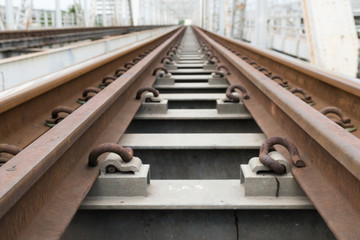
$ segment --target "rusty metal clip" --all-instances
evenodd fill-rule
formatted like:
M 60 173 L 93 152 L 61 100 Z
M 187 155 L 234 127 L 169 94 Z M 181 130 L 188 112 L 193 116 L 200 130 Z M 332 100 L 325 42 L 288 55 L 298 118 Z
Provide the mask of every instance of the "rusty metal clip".
M 224 69 L 227 73 L 225 74 L 230 75 L 231 75 L 230 71 L 229 70 L 226 66 L 222 65 L 218 66 L 216 68 L 217 71 L 221 71 L 219 70 Z
M 170 56 L 171 53 L 173 53 L 173 55 L 176 55 L 176 52 L 174 51 L 168 51 L 166 55 L 169 56 Z
M 311 105 L 314 105 L 315 104 L 312 99 L 312 97 L 307 94 L 303 89 L 299 88 L 295 88 L 290 90 L 289 91 L 294 94 L 297 93 L 302 95 L 304 97 L 300 97 L 300 99 L 307 103 Z
M 117 77 L 112 76 L 108 75 L 110 76 L 105 76 L 102 80 L 102 85 L 99 86 L 107 86 L 117 79 Z
M 164 63 L 165 60 L 170 60 L 168 61 L 173 62 L 173 59 L 171 57 L 165 56 L 167 57 L 163 57 L 161 60 L 161 63 Z
M 81 104 L 84 104 L 85 103 L 93 97 L 94 96 L 88 96 L 89 93 L 94 93 L 96 94 L 100 92 L 101 90 L 101 89 L 93 87 L 89 87 L 84 90 L 82 94 L 83 98 L 79 98 L 77 102 Z
M 153 71 L 152 75 L 155 76 L 159 70 L 161 70 L 165 72 L 167 75 L 168 71 L 166 68 L 162 67 L 157 67 L 159 68 L 155 68 Z
M 110 76 L 106 76 L 102 79 L 102 83 L 98 86 L 100 89 L 104 89 L 105 88 L 109 85 L 115 80 L 118 78 L 116 76 L 112 76 L 108 75 Z
M 143 54 L 139 54 L 139 58 L 141 58 L 141 59 L 147 56 L 147 54 L 141 53 Z
M 135 64 L 142 60 L 142 58 L 138 57 L 135 58 L 131 61 Z
M 249 61 L 249 65 L 253 66 L 255 69 L 261 68 L 261 65 L 255 61 L 251 61 L 250 63 Z
M 259 158 L 262 163 L 269 168 L 275 172 L 279 174 L 285 173 L 287 171 L 286 170 L 285 166 L 279 163 L 272 158 L 268 155 L 269 149 L 273 146 L 278 144 L 283 146 L 289 151 L 292 162 L 296 167 L 305 167 L 305 163 L 300 157 L 298 153 L 298 151 L 296 147 L 292 142 L 287 139 L 283 137 L 271 137 L 266 140 L 262 145 L 259 152 Z
M 74 111 L 70 108 L 65 106 L 59 106 L 55 108 L 54 108 L 51 114 L 52 115 L 52 119 L 47 119 L 45 123 L 46 126 L 50 127 L 54 127 L 54 126 L 65 118 L 65 116 L 60 118 L 59 113 L 63 112 L 64 113 L 70 114 Z
M 326 107 L 319 111 L 323 114 L 340 126 L 347 130 L 347 131 L 352 132 L 356 130 L 356 128 L 351 123 L 351 119 L 347 118 L 344 117 L 345 113 L 344 115 L 343 111 L 336 107 L 332 106 L 328 107 Z M 336 115 L 339 119 L 334 119 L 326 115 L 331 114 L 331 113 Z
M 211 57 L 209 56 L 214 56 L 214 54 L 212 50 L 208 50 L 205 54 L 206 56 Z
M 248 57 L 244 56 L 240 58 L 245 61 L 247 61 L 245 62 L 251 61 Z
M 177 47 L 174 47 L 174 46 L 170 48 L 170 51 L 172 51 L 176 52 L 177 51 Z
M 142 98 L 141 97 L 142 93 L 147 92 L 149 92 L 153 93 L 154 97 L 158 97 L 159 95 L 159 91 L 153 87 L 147 87 L 139 89 L 136 95 L 136 99 L 138 100 Z
M 0 144 L 0 153 L 5 153 L 10 154 L 14 156 L 18 154 L 18 153 L 22 151 L 22 149 L 16 146 L 8 144 Z M 1 166 L 7 162 L 9 160 L 7 159 L 2 159 L 4 158 L 0 159 L 0 166 Z
M 287 80 L 286 82 L 282 77 L 278 75 L 275 75 L 270 78 L 275 81 L 275 80 L 279 80 L 281 82 L 277 82 L 279 85 L 287 89 L 290 89 L 290 85 L 289 87 Z
M 225 74 L 221 71 L 214 71 L 215 74 L 223 78 L 225 77 Z
M 262 67 L 258 68 L 258 70 L 259 71 L 265 75 L 265 76 L 270 77 L 272 76 L 272 72 L 265 67 Z
M 208 61 L 214 64 L 217 63 L 221 62 L 220 61 L 218 57 L 213 55 L 212 55 L 208 57 Z M 212 60 L 215 59 L 216 59 L 216 62 Z
M 228 87 L 226 91 L 226 97 L 230 99 L 235 102 L 239 102 L 240 101 L 239 97 L 232 94 L 232 92 L 236 89 L 240 90 L 242 93 L 243 99 L 247 99 L 251 98 L 247 95 L 247 93 L 246 89 L 242 86 L 237 84 L 233 84 Z
M 119 77 L 129 69 L 119 68 L 115 71 L 115 76 L 118 77 Z
M 133 150 L 129 147 L 123 147 L 117 144 L 111 143 L 104 143 L 94 148 L 90 153 L 88 159 L 88 166 L 93 167 L 97 166 L 98 164 L 98 157 L 104 153 L 108 152 L 112 152 L 117 154 L 121 157 L 124 162 L 130 162 L 133 157 Z
M 57 118 L 59 116 L 58 114 L 62 112 L 69 114 L 70 114 L 74 111 L 72 109 L 66 106 L 60 106 L 56 107 L 54 110 L 53 108 L 52 115 L 51 113 L 53 119 Z
M 129 69 L 135 65 L 135 64 L 131 62 L 128 62 L 124 64 L 124 67 L 129 70 Z

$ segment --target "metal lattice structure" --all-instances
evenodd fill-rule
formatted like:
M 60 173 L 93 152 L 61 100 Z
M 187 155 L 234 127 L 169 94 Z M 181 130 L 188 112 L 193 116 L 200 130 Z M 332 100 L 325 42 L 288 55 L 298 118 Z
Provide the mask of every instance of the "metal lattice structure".
M 32 19 L 33 0 L 22 0 L 21 3 L 20 8 L 17 13 L 16 16 L 16 29 L 28 29 L 30 26 Z

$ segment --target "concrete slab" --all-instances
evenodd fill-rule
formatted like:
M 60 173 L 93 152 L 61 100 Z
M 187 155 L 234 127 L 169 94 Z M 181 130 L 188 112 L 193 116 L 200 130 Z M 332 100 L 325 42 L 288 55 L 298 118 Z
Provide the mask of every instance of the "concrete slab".
M 196 69 L 179 69 L 175 70 L 169 70 L 170 73 L 175 74 L 185 74 L 183 73 L 190 74 L 205 74 L 205 73 L 210 74 L 215 71 L 213 70 Z
M 223 134 L 211 134 L 205 133 L 203 134 L 124 134 L 119 142 L 120 145 L 132 147 L 134 149 L 259 149 L 262 144 L 266 139 L 266 135 L 257 133 Z
M 171 119 L 175 120 L 194 119 L 210 120 L 214 119 L 253 119 L 253 117 L 248 113 L 225 114 L 219 114 L 217 110 L 218 109 L 168 109 L 167 113 L 165 114 L 139 114 L 139 113 L 135 115 L 134 119 Z
M 312 209 L 313 206 L 306 196 L 298 197 L 245 197 L 245 192 L 244 187 L 237 178 L 237 180 L 152 180 L 148 188 L 148 197 L 108 197 L 104 196 L 100 197 L 88 196 L 81 205 L 79 209 L 174 209 L 178 210 L 199 209 L 281 209 Z
M 220 99 L 225 97 L 225 94 L 212 93 L 202 94 L 194 93 L 190 93 L 188 94 L 161 94 L 161 97 L 170 101 L 188 101 L 205 100 L 203 101 L 210 100 L 215 100 Z
M 141 166 L 139 171 L 134 173 L 128 173 L 118 172 L 99 175 L 88 195 L 89 196 L 147 196 L 147 188 L 150 181 L 150 165 L 145 164 Z
M 162 85 L 156 84 L 153 86 L 157 89 L 224 89 L 224 94 L 226 89 L 229 85 L 230 84 L 223 84 L 209 85 L 209 83 L 176 83 L 176 81 L 174 85 Z

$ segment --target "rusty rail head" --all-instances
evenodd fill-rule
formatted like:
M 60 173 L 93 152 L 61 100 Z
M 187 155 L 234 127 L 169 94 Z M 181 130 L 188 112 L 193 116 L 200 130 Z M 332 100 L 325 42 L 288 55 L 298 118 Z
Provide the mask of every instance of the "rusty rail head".
M 112 152 L 118 154 L 124 162 L 130 162 L 133 157 L 133 150 L 129 147 L 123 147 L 117 144 L 111 143 L 104 143 L 94 148 L 90 153 L 88 159 L 88 166 L 93 167 L 97 166 L 98 164 L 98 157 L 104 153 L 108 152 Z
M 94 93 L 96 94 L 100 92 L 101 90 L 101 89 L 94 87 L 88 87 L 90 88 L 86 88 L 83 92 L 82 95 L 84 98 L 88 97 L 89 92 L 90 93 Z
M 220 61 L 218 57 L 214 55 L 212 55 L 208 57 L 208 61 L 214 63 L 219 63 Z M 216 61 L 213 61 L 213 59 L 216 59 Z
M 351 122 L 352 121 L 348 118 L 345 118 L 344 115 L 343 111 L 336 107 L 330 106 L 331 107 L 326 107 L 320 110 L 321 113 L 325 115 L 332 113 L 338 116 L 341 122 L 345 124 L 347 124 Z
M 161 70 L 165 72 L 166 73 L 168 73 L 168 70 L 166 68 L 162 67 L 158 67 L 154 69 L 152 75 L 155 76 L 159 70 Z
M 136 99 L 138 100 L 142 98 L 141 97 L 142 93 L 147 92 L 149 92 L 153 93 L 154 97 L 158 97 L 159 95 L 159 91 L 153 87 L 147 87 L 139 89 L 136 95 Z
M 168 61 L 173 62 L 173 59 L 171 57 L 165 56 L 167 57 L 163 57 L 160 62 L 163 63 L 164 63 L 165 60 L 170 60 Z
M 247 95 L 247 93 L 246 89 L 242 86 L 237 84 L 233 84 L 229 86 L 226 91 L 226 97 L 230 99 L 235 102 L 239 102 L 240 101 L 239 97 L 232 94 L 232 92 L 236 89 L 240 90 L 242 93 L 243 99 L 247 99 L 251 98 Z
M 231 75 L 230 71 L 229 70 L 226 66 L 222 65 L 218 66 L 216 68 L 217 71 L 221 71 L 219 70 L 224 69 L 227 73 L 225 74 L 230 75 Z
M 278 144 L 283 146 L 289 151 L 292 162 L 296 167 L 305 167 L 305 163 L 300 157 L 298 153 L 298 151 L 296 147 L 292 142 L 287 139 L 283 137 L 271 137 L 266 140 L 262 145 L 259 152 L 259 158 L 262 163 L 266 166 L 271 169 L 275 172 L 279 174 L 281 174 L 286 172 L 286 170 L 285 166 L 279 163 L 269 156 L 268 155 L 269 149 L 273 146 Z
M 135 65 L 135 64 L 131 62 L 128 62 L 124 64 L 124 67 L 127 69 L 129 69 Z
M 264 74 L 265 76 L 270 77 L 272 76 L 272 72 L 265 67 L 261 67 L 257 69 L 259 70 L 258 71 Z
M 69 114 L 70 114 L 74 111 L 72 109 L 66 106 L 59 106 L 54 109 L 53 110 L 51 114 L 53 119 L 59 118 L 58 117 L 59 115 L 58 114 L 62 112 Z

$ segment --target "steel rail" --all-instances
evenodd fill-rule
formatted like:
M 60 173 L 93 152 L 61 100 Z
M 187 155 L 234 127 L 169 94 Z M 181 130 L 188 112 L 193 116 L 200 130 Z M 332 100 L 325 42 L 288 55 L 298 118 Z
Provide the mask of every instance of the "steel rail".
M 232 74 L 227 77 L 231 84 L 243 84 L 251 98 L 244 103 L 265 134 L 269 137 L 281 135 L 293 140 L 300 152 L 306 166 L 302 168 L 293 168 L 292 172 L 302 188 L 317 209 L 336 237 L 340 239 L 357 239 L 360 233 L 360 207 L 358 203 L 360 199 L 360 140 L 331 121 L 314 108 L 304 102 L 260 72 L 236 55 L 236 50 L 246 51 L 247 54 L 263 65 L 286 76 L 286 80 L 307 86 L 307 90 L 316 85 L 323 87 L 321 95 L 318 90 L 311 91 L 315 97 L 318 92 L 320 97 L 326 100 L 332 96 L 330 103 L 343 108 L 349 116 L 357 116 L 358 106 L 353 109 L 345 104 L 359 102 L 359 85 L 345 79 L 343 84 L 341 78 L 318 72 L 298 63 L 287 63 L 281 58 L 242 43 L 213 34 L 199 28 L 195 28 L 199 37 L 206 41 L 220 59 L 222 64 L 228 65 Z M 336 92 L 341 100 L 333 101 Z M 276 149 L 287 155 L 283 148 Z M 221 45 L 231 46 L 230 50 Z M 346 91 L 354 85 L 354 89 Z
M 231 51 L 242 54 L 252 60 L 271 71 L 273 75 L 280 75 L 287 81 L 292 88 L 302 88 L 311 96 L 316 104 L 313 107 L 319 111 L 325 107 L 334 106 L 342 110 L 351 120 L 354 126 L 360 126 L 360 107 L 359 103 L 360 93 L 360 81 L 354 78 L 337 75 L 328 71 L 323 70 L 306 63 L 302 63 L 289 57 L 278 54 L 271 51 L 257 48 L 247 43 L 233 39 L 225 38 L 217 34 L 202 30 L 216 41 L 219 41 L 227 47 Z M 356 131 L 352 133 L 360 139 L 360 131 Z
M 70 42 L 79 41 L 87 39 L 92 39 L 92 40 L 101 38 L 105 36 L 111 36 L 125 34 L 132 32 L 140 31 L 145 30 L 168 26 L 169 25 L 161 26 L 153 25 L 155 26 L 135 26 L 113 27 L 108 27 L 102 28 L 98 27 L 90 28 L 76 28 L 58 29 L 38 30 L 16 31 L 7 31 L 1 32 L 0 37 L 0 51 L 20 50 L 23 49 L 40 47 L 55 44 Z
M 105 142 L 117 142 L 125 130 L 140 106 L 142 101 L 135 100 L 136 93 L 139 88 L 151 85 L 155 81 L 155 77 L 148 73 L 160 64 L 160 59 L 183 32 L 185 28 L 181 28 L 171 34 L 168 34 L 156 41 L 162 44 L 151 52 L 134 66 L 85 104 L 77 109 L 61 122 L 33 142 L 0 168 L 0 178 L 4 180 L 0 186 L 0 214 L 2 225 L 0 229 L 0 236 L 5 239 L 58 239 L 66 228 L 98 175 L 98 169 L 87 167 L 88 155 L 93 147 Z M 97 68 L 88 69 L 86 74 L 82 73 L 82 77 L 75 74 L 76 81 L 67 81 L 63 86 L 69 91 L 86 79 L 90 82 L 95 80 L 100 81 L 99 75 L 109 71 L 113 72 L 119 63 L 115 60 L 97 67 L 103 70 L 97 72 Z M 139 50 L 145 50 L 152 44 L 148 44 L 147 48 L 143 47 L 128 56 L 133 58 L 139 55 Z M 57 91 L 65 89 L 53 88 Z M 33 104 L 40 104 L 36 100 Z M 43 94 L 48 94 L 52 91 L 48 91 Z
M 81 95 L 84 89 L 91 87 L 96 87 L 101 83 L 101 79 L 107 75 L 114 74 L 115 70 L 147 50 L 153 45 L 161 42 L 164 35 L 159 36 L 159 37 L 139 43 L 128 49 L 118 51 L 103 57 L 97 58 L 96 61 L 91 61 L 75 70 L 55 75 L 50 81 L 34 84 L 30 87 L 12 91 L 7 94 L 0 94 L 0 125 L 2 126 L 0 130 L 0 142 L 11 144 L 23 148 L 50 129 L 44 125 L 45 119 L 49 119 L 52 109 L 58 106 L 67 106 L 76 109 L 81 105 L 76 101 Z

